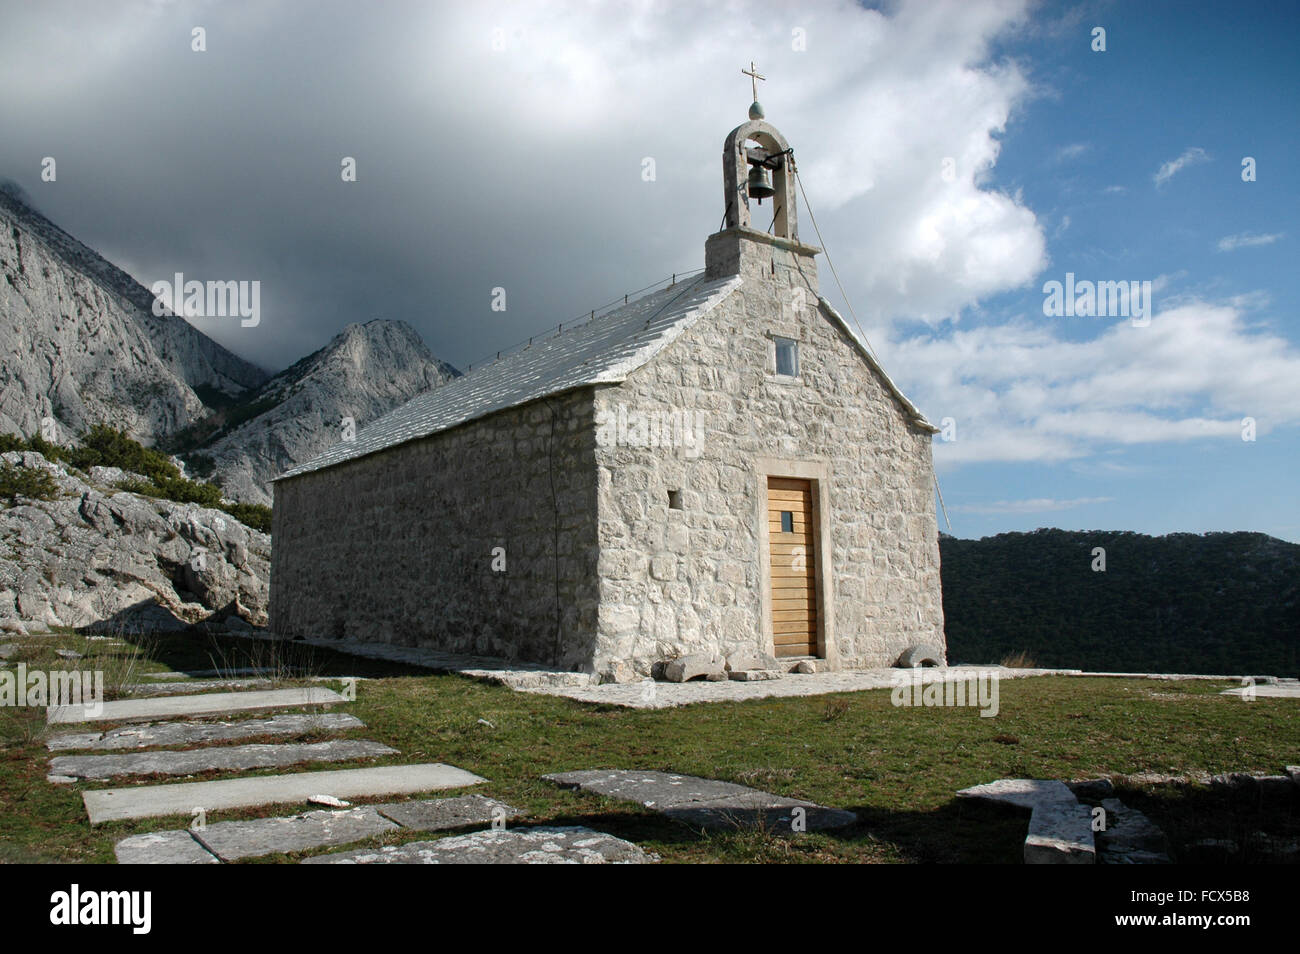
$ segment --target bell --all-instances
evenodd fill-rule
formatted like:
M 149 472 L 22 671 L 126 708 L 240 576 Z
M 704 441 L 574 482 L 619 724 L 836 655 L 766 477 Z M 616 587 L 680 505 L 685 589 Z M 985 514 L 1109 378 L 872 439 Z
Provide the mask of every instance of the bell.
M 757 199 L 761 205 L 762 199 L 772 197 L 775 193 L 772 183 L 770 171 L 762 165 L 752 165 L 750 171 L 747 183 L 747 189 L 749 197 Z

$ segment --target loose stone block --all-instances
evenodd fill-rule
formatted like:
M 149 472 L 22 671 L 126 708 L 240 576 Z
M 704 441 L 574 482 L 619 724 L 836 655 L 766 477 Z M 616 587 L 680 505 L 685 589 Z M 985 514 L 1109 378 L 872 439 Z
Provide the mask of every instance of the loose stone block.
M 188 830 L 149 833 L 127 837 L 116 844 L 114 851 L 119 864 L 218 864 L 219 859 L 191 836 Z
M 95 825 L 110 821 L 191 813 L 194 808 L 201 807 L 208 811 L 275 804 L 304 802 L 313 795 L 325 793 L 341 798 L 408 794 L 480 784 L 485 779 L 461 769 L 440 763 L 425 763 L 412 765 L 386 766 L 247 778 L 84 791 L 82 796 L 91 824 Z
M 727 670 L 733 673 L 752 670 L 776 670 L 780 668 L 777 660 L 773 657 L 750 649 L 731 653 L 727 658 L 726 665 Z
M 588 828 L 576 827 L 547 827 L 489 830 L 437 840 L 330 854 L 304 859 L 304 864 L 641 864 L 657 861 L 658 857 L 647 853 L 634 844 Z
M 58 756 L 50 760 L 51 773 L 83 779 L 102 779 L 125 775 L 188 775 L 206 771 L 239 771 L 258 768 L 281 767 L 307 762 L 335 762 L 397 754 L 397 750 L 383 744 L 366 740 L 335 740 L 308 744 L 262 744 L 177 751 L 137 752 L 123 754 Z
M 241 859 L 279 853 L 288 853 L 320 847 L 345 844 L 399 829 L 398 825 L 383 816 L 370 805 L 344 810 L 328 810 L 312 811 L 290 817 L 268 818 L 245 821 L 230 821 L 207 825 L 204 830 L 194 832 L 194 837 L 221 860 L 229 862 Z
M 778 669 L 749 669 L 749 670 L 730 671 L 730 679 L 739 682 L 753 682 L 774 680 L 782 678 L 786 674 Z
M 750 828 L 760 827 L 780 832 L 797 832 L 847 827 L 857 822 L 856 813 L 827 808 L 805 800 L 787 798 L 733 783 L 653 771 L 591 770 L 546 775 L 545 779 L 566 788 L 574 788 L 608 797 L 637 802 L 691 826 L 711 829 Z
M 267 736 L 301 735 L 313 732 L 337 733 L 365 727 L 365 723 L 353 715 L 342 713 L 318 714 L 288 714 L 238 722 L 179 722 L 130 725 L 102 733 L 64 733 L 50 737 L 46 744 L 50 751 L 64 751 L 80 749 L 114 750 L 201 744 Z
M 724 660 L 720 656 L 703 653 L 697 653 L 679 657 L 666 663 L 664 670 L 664 677 L 667 681 L 680 683 L 703 676 L 707 678 L 721 674 L 721 679 L 727 679 Z
M 521 811 L 501 802 L 481 795 L 467 795 L 458 797 L 384 804 L 373 806 L 380 814 L 407 829 L 426 831 L 446 830 L 480 824 L 489 824 L 497 820 L 506 821 L 523 816 Z
M 101 722 L 138 721 L 181 716 L 193 716 L 265 709 L 288 708 L 311 705 L 342 703 L 346 700 L 335 691 L 322 687 L 309 687 L 247 692 L 215 693 L 142 699 L 116 700 L 102 703 L 97 712 L 83 705 L 52 706 L 47 709 L 47 722 L 53 724 L 97 721 Z

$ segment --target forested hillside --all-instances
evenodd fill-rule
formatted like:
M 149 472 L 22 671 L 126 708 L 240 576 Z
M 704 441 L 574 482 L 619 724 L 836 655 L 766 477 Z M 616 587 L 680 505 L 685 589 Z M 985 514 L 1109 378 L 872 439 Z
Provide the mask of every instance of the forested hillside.
M 1022 651 L 1040 666 L 1122 671 L 1297 675 L 1300 637 L 1300 546 L 1258 533 L 1173 534 L 1157 538 L 1131 532 L 1039 530 L 1031 533 L 1008 533 L 973 541 L 941 535 L 942 578 L 949 660 L 954 663 L 988 663 Z M 1105 571 L 1093 569 L 1097 547 L 1105 550 Z

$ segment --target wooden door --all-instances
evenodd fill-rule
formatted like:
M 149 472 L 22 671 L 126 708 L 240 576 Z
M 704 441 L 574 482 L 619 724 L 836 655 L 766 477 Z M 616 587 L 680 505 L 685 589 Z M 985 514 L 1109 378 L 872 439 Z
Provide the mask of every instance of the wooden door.
M 817 576 L 812 487 L 809 480 L 768 477 L 768 506 L 770 563 L 772 594 L 771 603 L 775 653 L 778 657 L 817 655 Z

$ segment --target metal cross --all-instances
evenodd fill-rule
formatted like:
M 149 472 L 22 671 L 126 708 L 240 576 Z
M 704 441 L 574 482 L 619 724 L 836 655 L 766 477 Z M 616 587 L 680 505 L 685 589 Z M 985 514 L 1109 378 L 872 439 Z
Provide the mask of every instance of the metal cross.
M 751 83 L 753 91 L 753 99 L 757 103 L 757 89 L 756 85 L 757 81 L 761 80 L 765 81 L 765 77 L 757 73 L 755 65 L 751 60 L 750 70 L 741 69 L 742 75 L 747 75 L 751 77 Z

